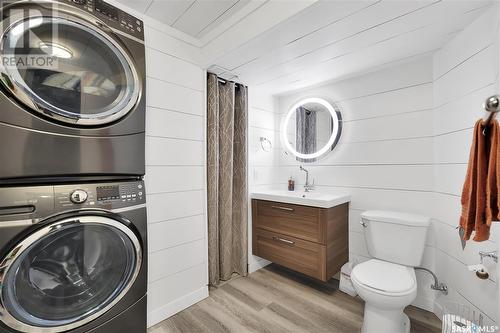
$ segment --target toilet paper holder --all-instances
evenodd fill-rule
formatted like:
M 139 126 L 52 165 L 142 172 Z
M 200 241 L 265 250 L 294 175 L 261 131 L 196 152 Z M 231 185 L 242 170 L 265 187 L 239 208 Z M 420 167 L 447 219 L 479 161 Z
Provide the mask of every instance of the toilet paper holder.
M 481 251 L 480 250 L 479 255 L 482 263 L 484 259 L 485 258 L 490 258 L 496 263 L 498 263 L 498 258 L 497 251 Z

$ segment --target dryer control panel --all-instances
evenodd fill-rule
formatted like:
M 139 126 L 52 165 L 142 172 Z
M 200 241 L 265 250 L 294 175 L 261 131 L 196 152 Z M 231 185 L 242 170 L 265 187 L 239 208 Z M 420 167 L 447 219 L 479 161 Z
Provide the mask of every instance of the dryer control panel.
M 116 210 L 137 209 L 144 209 L 146 201 L 144 184 L 142 180 L 133 181 L 54 185 L 4 187 L 0 187 L 0 223 L 7 221 L 16 221 L 22 226 L 36 223 L 49 216 L 71 210 L 90 209 Z
M 63 185 L 54 187 L 55 204 L 56 209 L 67 210 L 65 209 L 96 208 L 109 210 L 134 206 L 144 204 L 146 201 L 145 196 L 144 181 L 131 181 L 133 182 L 119 183 L 85 184 L 81 185 Z
M 62 0 L 67 4 L 71 5 L 80 9 L 98 18 L 111 28 L 118 30 L 144 41 L 144 30 L 143 21 L 108 3 L 102 0 Z

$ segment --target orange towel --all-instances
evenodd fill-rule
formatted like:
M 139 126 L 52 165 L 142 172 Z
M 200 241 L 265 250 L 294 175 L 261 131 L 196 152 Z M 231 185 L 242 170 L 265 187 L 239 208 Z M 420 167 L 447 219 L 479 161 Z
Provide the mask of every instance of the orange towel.
M 470 154 L 466 178 L 463 189 L 461 201 L 462 205 L 462 212 L 460 220 L 460 225 L 464 230 L 464 239 L 468 241 L 474 231 L 474 236 L 473 240 L 479 242 L 487 240 L 489 237 L 491 221 L 499 219 L 500 203 L 499 187 L 500 175 L 500 163 L 497 162 L 500 155 L 499 148 L 500 150 L 499 139 L 500 131 L 498 122 L 495 119 L 488 127 L 486 135 L 483 134 L 485 127 L 483 120 L 479 120 L 474 127 L 473 141 Z
M 486 223 L 488 227 L 491 226 L 492 221 L 500 220 L 500 197 L 499 193 L 500 169 L 500 164 L 498 160 L 500 157 L 499 147 L 500 131 L 499 123 L 495 120 L 494 120 L 486 135 L 487 141 L 486 139 L 487 146 L 486 148 L 489 153 L 488 158 L 488 168 L 486 192 Z

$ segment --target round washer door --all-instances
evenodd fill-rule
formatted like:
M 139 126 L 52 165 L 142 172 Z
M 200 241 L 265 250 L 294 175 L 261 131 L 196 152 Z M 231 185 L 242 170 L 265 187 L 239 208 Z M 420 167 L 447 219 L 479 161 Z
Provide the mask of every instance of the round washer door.
M 122 45 L 112 38 L 112 31 L 104 26 L 99 27 L 95 22 L 60 12 L 57 17 L 43 16 L 36 16 L 13 18 L 8 18 L 8 27 L 2 32 L 1 51 L 3 56 L 2 71 L 2 83 L 9 92 L 32 111 L 48 119 L 79 126 L 101 126 L 117 121 L 133 110 L 139 99 L 142 91 L 142 85 L 132 59 Z
M 122 223 L 109 217 L 88 215 L 64 219 L 46 226 L 32 234 L 17 245 L 0 263 L 0 318 L 3 323 L 16 330 L 24 332 L 33 331 L 51 333 L 68 331 L 83 325 L 97 318 L 113 307 L 128 292 L 138 275 L 142 262 L 142 251 L 140 243 L 134 232 Z

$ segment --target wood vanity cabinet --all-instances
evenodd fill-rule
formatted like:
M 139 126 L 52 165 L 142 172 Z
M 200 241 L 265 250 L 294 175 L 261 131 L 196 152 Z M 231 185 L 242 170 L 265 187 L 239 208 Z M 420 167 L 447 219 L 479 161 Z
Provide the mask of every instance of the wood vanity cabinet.
M 252 199 L 252 230 L 253 254 L 262 258 L 320 280 L 327 281 L 340 270 L 341 266 L 348 261 L 348 202 L 331 208 L 320 208 L 262 200 Z

